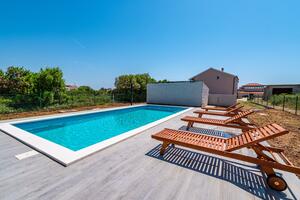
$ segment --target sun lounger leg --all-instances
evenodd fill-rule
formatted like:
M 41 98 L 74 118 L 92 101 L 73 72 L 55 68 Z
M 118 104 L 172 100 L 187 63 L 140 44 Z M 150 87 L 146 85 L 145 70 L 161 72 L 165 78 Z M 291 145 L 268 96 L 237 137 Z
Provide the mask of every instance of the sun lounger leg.
M 287 188 L 287 184 L 285 180 L 283 178 L 276 175 L 274 170 L 272 167 L 263 165 L 265 166 L 260 165 L 259 168 L 260 166 L 261 171 L 267 175 L 267 179 L 266 182 L 269 187 L 277 191 L 283 191 Z M 276 162 L 278 161 L 274 160 L 265 154 L 263 152 L 263 146 L 261 145 L 256 145 L 258 146 L 254 146 L 253 150 L 255 151 L 258 156 L 256 156 L 260 159 L 269 160 Z
M 188 122 L 187 129 L 185 130 L 189 130 L 192 126 L 193 127 L 194 122 Z
M 166 149 L 169 145 L 171 143 L 163 142 L 162 146 L 160 150 L 160 155 L 164 155 Z
M 260 166 L 260 168 L 262 172 L 266 173 L 267 177 L 266 182 L 269 187 L 274 190 L 278 191 L 282 191 L 286 190 L 287 186 L 287 184 L 285 180 L 281 177 L 275 174 L 274 169 L 270 167 L 264 166 Z

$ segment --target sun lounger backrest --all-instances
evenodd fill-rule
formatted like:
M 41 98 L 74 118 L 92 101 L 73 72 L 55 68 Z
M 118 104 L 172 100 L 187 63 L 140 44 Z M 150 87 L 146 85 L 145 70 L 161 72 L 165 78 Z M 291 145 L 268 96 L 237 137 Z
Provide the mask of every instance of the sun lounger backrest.
M 282 135 L 287 133 L 289 132 L 277 124 L 273 123 L 259 128 L 256 128 L 239 135 L 226 140 L 226 151 L 232 151 L 249 146 L 259 142 L 265 141 L 275 137 L 281 136 Z
M 235 115 L 236 116 L 231 117 L 224 121 L 225 124 L 235 121 L 235 120 L 243 118 L 247 116 L 248 115 L 253 113 L 253 110 L 246 110 L 248 111 L 244 111 L 240 113 Z
M 229 112 L 227 113 L 233 112 L 240 109 L 244 107 L 245 106 L 238 106 L 234 108 L 232 108 L 226 112 Z
M 227 108 L 230 109 L 234 108 L 238 105 L 240 104 L 238 103 L 236 103 L 232 105 Z

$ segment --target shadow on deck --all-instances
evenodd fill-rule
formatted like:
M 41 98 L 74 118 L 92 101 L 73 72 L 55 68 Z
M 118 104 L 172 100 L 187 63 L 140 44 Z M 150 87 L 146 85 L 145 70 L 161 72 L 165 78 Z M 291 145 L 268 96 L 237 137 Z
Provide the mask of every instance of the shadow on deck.
M 160 144 L 153 149 L 149 151 L 146 155 L 164 161 L 204 174 L 223 180 L 229 182 L 250 193 L 262 199 L 296 199 L 290 188 L 286 189 L 291 193 L 292 198 L 287 197 L 285 193 L 281 192 L 277 192 L 268 188 L 266 184 L 262 175 L 258 175 L 257 172 L 259 171 L 256 167 L 245 165 L 238 163 L 211 156 L 175 147 L 169 147 L 163 157 L 159 154 L 161 146 Z
M 214 136 L 226 138 L 230 138 L 234 136 L 235 136 L 235 134 L 228 132 L 222 131 L 211 129 L 202 128 L 196 127 L 190 127 L 188 131 L 190 132 L 204 134 Z M 178 129 L 178 130 L 187 131 L 187 126 L 183 126 Z

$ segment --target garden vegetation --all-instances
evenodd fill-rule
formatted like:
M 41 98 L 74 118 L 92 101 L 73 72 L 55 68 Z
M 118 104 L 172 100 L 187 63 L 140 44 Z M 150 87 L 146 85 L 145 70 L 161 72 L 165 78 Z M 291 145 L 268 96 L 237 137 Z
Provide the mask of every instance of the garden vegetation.
M 6 71 L 0 70 L 0 113 L 9 113 L 45 109 L 56 109 L 69 108 L 81 106 L 100 105 L 117 102 L 146 102 L 146 88 L 147 84 L 156 82 L 156 80 L 146 73 L 144 74 L 139 74 L 121 75 L 115 79 L 115 88 L 102 88 L 98 90 L 95 90 L 88 86 L 81 86 L 77 88 L 67 89 L 62 70 L 58 67 L 51 68 L 49 67 L 41 69 L 37 72 L 33 72 L 23 67 L 10 66 Z M 161 82 L 169 82 L 166 80 L 162 80 Z

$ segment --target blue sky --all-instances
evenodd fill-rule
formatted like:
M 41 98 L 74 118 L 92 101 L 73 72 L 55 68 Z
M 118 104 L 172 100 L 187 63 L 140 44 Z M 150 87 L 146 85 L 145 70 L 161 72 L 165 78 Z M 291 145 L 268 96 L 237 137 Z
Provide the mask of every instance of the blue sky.
M 0 0 L 0 68 L 5 69 L 10 65 L 23 66 L 34 71 L 46 66 L 58 66 L 62 68 L 67 83 L 74 83 L 78 85 L 89 85 L 95 88 L 106 87 L 112 87 L 116 76 L 123 74 L 147 72 L 156 79 L 181 80 L 186 80 L 209 67 L 224 68 L 228 72 L 238 75 L 240 79 L 240 84 L 251 82 L 257 82 L 265 84 L 286 83 L 300 83 L 300 1 L 262 0 L 192 1 L 160 0 L 143 1 L 139 0 L 125 1 L 62 1 L 50 0 L 4 1 Z

